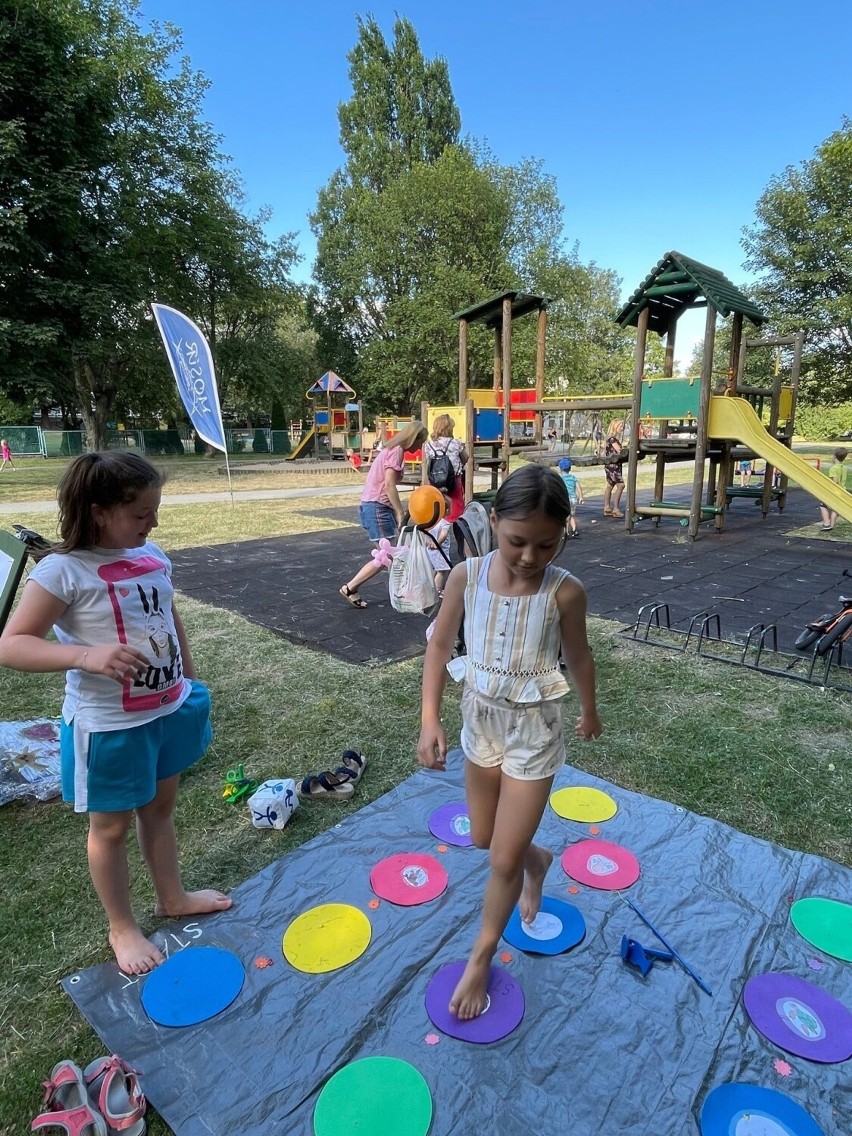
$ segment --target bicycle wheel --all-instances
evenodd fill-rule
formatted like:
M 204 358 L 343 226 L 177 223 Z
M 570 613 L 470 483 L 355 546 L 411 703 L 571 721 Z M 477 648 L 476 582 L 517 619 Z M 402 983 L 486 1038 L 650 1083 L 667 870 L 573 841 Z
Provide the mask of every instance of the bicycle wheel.
M 816 647 L 816 653 L 821 656 L 827 654 L 834 646 L 837 641 L 848 631 L 852 628 L 852 611 L 849 611 L 835 622 L 831 629 L 824 634 L 819 641 Z
M 794 646 L 799 649 L 803 649 L 812 645 L 820 636 L 824 634 L 835 617 L 833 613 L 827 613 L 810 622 L 795 640 Z

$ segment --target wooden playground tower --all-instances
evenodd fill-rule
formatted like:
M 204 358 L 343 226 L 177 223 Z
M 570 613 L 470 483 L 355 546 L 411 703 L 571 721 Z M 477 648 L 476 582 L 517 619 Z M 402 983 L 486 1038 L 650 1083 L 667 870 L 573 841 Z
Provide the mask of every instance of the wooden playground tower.
M 545 399 L 544 390 L 547 313 L 551 298 L 512 290 L 500 293 L 454 314 L 459 323 L 458 382 L 458 405 L 451 406 L 422 405 L 421 418 L 428 427 L 440 413 L 449 413 L 456 420 L 457 433 L 471 457 L 465 468 L 465 502 L 473 497 L 473 474 L 478 469 L 490 470 L 492 490 L 497 488 L 500 476 L 508 471 L 513 442 L 511 431 L 511 420 L 529 421 L 533 429 L 531 444 L 542 446 L 542 413 L 564 411 L 629 409 L 631 400 L 622 395 L 567 399 Z M 535 376 L 534 388 L 512 389 L 512 329 L 514 320 L 533 313 L 537 318 Z M 491 330 L 493 338 L 492 386 L 488 388 L 470 388 L 469 383 L 468 331 L 471 324 L 481 324 Z M 490 450 L 490 455 L 484 457 L 483 450 Z
M 637 328 L 631 404 L 633 431 L 629 447 L 625 528 L 630 532 L 639 517 L 676 517 L 687 521 L 689 539 L 696 539 L 701 520 L 712 519 L 717 530 L 723 529 L 726 505 L 734 495 L 758 498 L 764 517 L 774 499 L 782 509 L 787 486 L 787 470 L 792 463 L 805 465 L 790 452 L 788 460 L 778 455 L 777 443 L 791 451 L 803 338 L 802 334 L 762 339 L 745 339 L 742 329 L 747 318 L 758 330 L 767 317 L 721 273 L 678 252 L 669 252 L 662 258 L 616 316 L 616 323 Z M 677 322 L 687 310 L 707 308 L 701 374 L 696 378 L 673 378 Z M 751 386 L 744 381 L 748 348 L 792 348 L 792 364 L 785 382 L 778 367 L 770 381 Z M 667 462 L 694 460 L 692 491 L 689 507 L 664 501 L 665 467 Z M 735 458 L 759 457 L 767 459 L 763 487 L 746 492 L 732 487 Z M 712 371 L 717 316 L 732 317 L 729 367 L 720 377 Z M 650 506 L 636 505 L 636 476 L 639 459 L 653 455 L 656 464 L 655 491 Z M 667 341 L 662 378 L 649 379 L 644 376 L 648 332 L 655 332 Z M 783 465 L 778 484 L 774 484 L 773 454 Z M 725 405 L 719 399 L 738 400 Z M 768 406 L 768 423 L 762 424 Z

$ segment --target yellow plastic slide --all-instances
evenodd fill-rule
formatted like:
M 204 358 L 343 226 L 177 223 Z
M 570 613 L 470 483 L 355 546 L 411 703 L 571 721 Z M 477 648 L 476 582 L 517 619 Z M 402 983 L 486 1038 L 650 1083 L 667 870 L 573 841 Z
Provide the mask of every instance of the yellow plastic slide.
M 708 431 L 711 437 L 719 439 L 734 439 L 746 446 L 813 496 L 848 521 L 852 522 L 852 495 L 842 489 L 768 434 L 751 405 L 741 397 L 711 396 Z
M 313 443 L 315 428 L 312 427 L 304 437 L 300 441 L 293 451 L 288 455 L 288 459 L 291 460 L 301 456 Z

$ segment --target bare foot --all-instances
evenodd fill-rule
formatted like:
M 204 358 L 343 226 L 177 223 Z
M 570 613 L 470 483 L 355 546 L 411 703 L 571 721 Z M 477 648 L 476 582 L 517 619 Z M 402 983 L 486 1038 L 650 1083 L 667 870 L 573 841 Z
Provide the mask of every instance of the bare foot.
M 111 929 L 108 937 L 119 967 L 123 973 L 137 975 L 146 974 L 164 962 L 164 957 L 157 947 L 144 936 L 137 925 L 123 929 Z
M 470 1020 L 480 1015 L 487 1007 L 487 986 L 490 969 L 490 956 L 479 959 L 472 955 L 454 991 L 449 1004 L 450 1013 L 455 1015 L 460 1020 Z
M 157 902 L 154 913 L 159 917 L 175 917 L 216 912 L 228 909 L 232 906 L 232 899 L 216 889 L 205 889 L 192 892 L 184 892 L 183 896 L 175 902 L 165 903 Z
M 533 922 L 540 909 L 542 897 L 542 889 L 545 876 L 553 859 L 552 853 L 536 845 L 531 845 L 526 857 L 525 864 L 524 884 L 519 903 L 519 910 L 523 921 L 528 924 Z

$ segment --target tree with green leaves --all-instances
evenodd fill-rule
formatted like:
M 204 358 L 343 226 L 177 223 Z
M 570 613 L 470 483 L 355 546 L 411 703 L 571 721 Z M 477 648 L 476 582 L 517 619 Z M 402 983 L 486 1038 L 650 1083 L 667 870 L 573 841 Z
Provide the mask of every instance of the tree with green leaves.
M 446 396 L 455 342 L 450 313 L 480 295 L 490 270 L 496 288 L 495 265 L 502 265 L 499 244 L 504 222 L 493 217 L 503 204 L 468 152 L 457 144 L 460 122 L 445 61 L 424 59 L 412 24 L 401 17 L 395 21 L 393 44 L 388 44 L 376 20 L 358 19 L 359 38 L 349 57 L 353 97 L 339 108 L 340 138 L 348 160 L 321 191 L 311 222 L 317 241 L 315 308 L 325 348 L 338 348 L 358 369 L 354 375 L 334 357 L 327 364 L 345 372 L 363 397 L 384 408 L 409 413 L 426 396 L 433 401 Z
M 770 315 L 774 329 L 783 334 L 805 328 L 806 342 L 802 370 L 801 397 L 808 402 L 837 405 L 852 398 L 852 212 L 848 206 L 852 196 L 852 122 L 844 118 L 843 126 L 817 148 L 814 157 L 774 178 L 756 203 L 756 223 L 744 231 L 743 245 L 747 255 L 747 267 L 760 276 L 754 291 L 756 302 Z
M 207 82 L 185 59 L 176 61 L 181 39 L 172 27 L 139 28 L 137 0 L 17 0 L 0 15 L 0 227 L 0 388 L 30 410 L 49 401 L 60 404 L 72 382 L 91 447 L 104 445 L 108 420 L 115 416 L 155 414 L 177 406 L 176 390 L 151 318 L 150 303 L 156 300 L 176 306 L 197 320 L 210 339 L 226 396 L 230 387 L 249 402 L 280 380 L 280 316 L 293 310 L 294 296 L 287 274 L 296 257 L 292 236 L 270 243 L 263 234 L 263 220 L 244 217 L 239 183 L 219 151 L 219 140 L 200 114 Z

